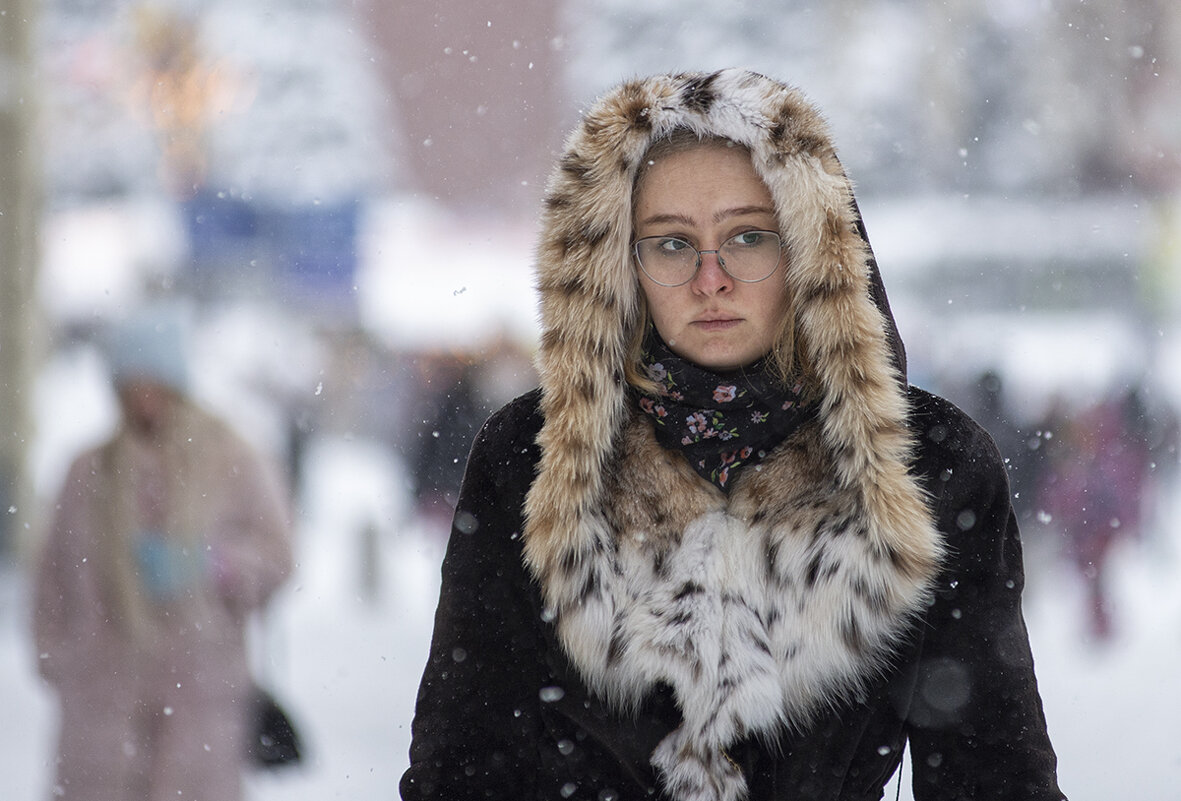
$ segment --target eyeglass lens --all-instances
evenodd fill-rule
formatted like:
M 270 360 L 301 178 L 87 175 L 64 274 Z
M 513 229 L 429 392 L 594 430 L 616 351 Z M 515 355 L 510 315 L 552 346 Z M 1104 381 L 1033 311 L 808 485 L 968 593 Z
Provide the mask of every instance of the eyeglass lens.
M 778 265 L 781 253 L 779 236 L 773 232 L 750 231 L 741 233 L 727 240 L 716 250 L 698 251 L 694 246 L 682 239 L 665 236 L 648 237 L 636 241 L 634 252 L 641 269 L 656 283 L 667 286 L 676 286 L 687 282 L 693 278 L 700 266 L 703 254 L 716 253 L 724 271 L 741 282 L 758 282 L 770 276 Z

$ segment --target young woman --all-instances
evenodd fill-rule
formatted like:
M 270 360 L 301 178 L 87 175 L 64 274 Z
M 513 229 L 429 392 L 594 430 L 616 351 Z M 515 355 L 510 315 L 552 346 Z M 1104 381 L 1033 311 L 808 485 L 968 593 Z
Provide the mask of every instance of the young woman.
M 403 799 L 878 799 L 910 746 L 916 799 L 1061 799 L 1021 609 L 1021 551 L 1000 457 L 985 432 L 949 403 L 906 384 L 903 352 L 852 193 L 820 116 L 797 92 L 758 74 L 728 71 L 655 77 L 622 85 L 593 106 L 570 140 L 549 187 L 538 266 L 543 325 L 539 387 L 489 419 L 470 456 L 447 556 L 430 657 L 419 694 Z

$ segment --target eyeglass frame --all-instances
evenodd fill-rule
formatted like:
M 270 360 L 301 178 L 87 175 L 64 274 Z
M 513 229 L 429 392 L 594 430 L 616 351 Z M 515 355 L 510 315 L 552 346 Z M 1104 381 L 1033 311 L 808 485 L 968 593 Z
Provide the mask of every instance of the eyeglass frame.
M 670 288 L 682 286 L 693 280 L 700 271 L 704 255 L 710 253 L 717 257 L 719 266 L 726 275 L 738 282 L 749 284 L 759 283 L 768 279 L 774 274 L 782 259 L 783 249 L 782 237 L 778 232 L 762 229 L 741 232 L 730 237 L 721 244 L 723 245 L 739 236 L 752 233 L 773 235 L 778 242 L 779 258 L 769 272 L 760 279 L 744 279 L 733 274 L 727 268 L 719 249 L 698 250 L 692 243 L 681 237 L 664 235 L 652 235 L 635 240 L 632 245 L 632 255 L 640 269 L 648 279 L 659 286 Z M 640 242 L 654 239 L 675 240 L 684 244 L 697 254 L 695 268 L 688 278 L 676 284 L 663 283 L 652 276 L 645 267 L 639 253 Z

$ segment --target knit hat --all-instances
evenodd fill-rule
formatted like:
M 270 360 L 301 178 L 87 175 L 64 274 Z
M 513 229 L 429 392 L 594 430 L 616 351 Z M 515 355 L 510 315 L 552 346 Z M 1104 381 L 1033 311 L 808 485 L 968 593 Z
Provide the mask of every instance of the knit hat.
M 114 327 L 110 333 L 107 349 L 112 378 L 116 385 L 137 379 L 148 380 L 170 388 L 181 394 L 187 394 L 189 387 L 186 316 L 180 304 L 157 304 L 140 309 Z

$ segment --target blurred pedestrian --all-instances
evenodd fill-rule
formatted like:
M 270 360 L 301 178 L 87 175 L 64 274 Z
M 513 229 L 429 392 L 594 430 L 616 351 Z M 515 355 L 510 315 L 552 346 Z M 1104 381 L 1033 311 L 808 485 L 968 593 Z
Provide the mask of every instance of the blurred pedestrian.
M 538 389 L 508 404 L 485 423 L 468 460 L 448 548 L 430 655 L 418 695 L 409 768 L 401 782 L 402 799 L 661 799 L 668 801 L 880 798 L 909 746 L 916 800 L 1047 801 L 1061 799 L 1021 608 L 1021 547 L 1002 460 L 987 432 L 948 402 L 906 384 L 904 354 L 851 189 L 820 114 L 796 91 L 759 74 L 731 70 L 630 80 L 593 105 L 571 138 L 549 185 L 537 261 L 542 323 Z
M 467 353 L 424 357 L 421 364 L 426 378 L 422 383 L 426 391 L 421 401 L 422 413 L 416 416 L 415 438 L 411 442 L 408 457 L 410 464 L 417 517 L 432 531 L 446 532 L 453 516 L 467 458 L 477 431 L 491 413 L 511 399 L 535 384 L 535 378 L 529 358 L 510 337 L 499 336 L 487 340 L 482 346 Z
M 134 317 L 116 330 L 110 348 L 113 380 L 122 414 L 121 425 L 110 440 L 76 458 L 65 480 L 35 577 L 34 626 L 39 670 L 60 701 L 60 732 L 53 797 L 79 801 L 237 801 L 247 745 L 252 683 L 247 661 L 245 627 L 250 614 L 261 609 L 288 574 L 292 564 L 288 504 L 279 477 L 240 437 L 189 398 L 183 327 L 171 309 L 162 305 Z
M 419 519 L 432 531 L 446 532 L 448 523 L 453 515 L 465 464 L 474 436 L 490 411 L 477 396 L 476 374 L 479 368 L 475 361 L 462 356 L 432 358 L 429 375 L 432 391 L 424 395 L 421 414 L 416 421 L 415 439 L 411 441 L 409 457 L 416 513 Z
M 1180 463 L 1178 449 L 1181 439 L 1181 426 L 1176 409 L 1161 392 L 1153 391 L 1146 383 L 1140 382 L 1129 387 L 1123 395 L 1122 405 L 1127 435 L 1131 445 L 1145 456 L 1145 468 L 1141 491 L 1141 536 L 1155 546 L 1161 545 L 1171 532 L 1173 518 L 1164 502 L 1171 497 Z
M 979 375 L 975 383 L 970 411 L 974 419 L 986 428 L 996 443 L 1007 468 L 1012 498 L 1019 522 L 1024 525 L 1033 517 L 1040 462 L 1037 446 L 1039 442 L 1035 434 L 1026 431 L 1016 419 L 1016 411 L 1006 397 L 1003 378 L 996 370 L 988 370 Z
M 1066 558 L 1082 579 L 1086 592 L 1085 611 L 1089 634 L 1097 641 L 1103 642 L 1114 635 L 1109 571 L 1111 555 L 1119 543 L 1140 538 L 1150 461 L 1143 409 L 1135 392 L 1111 396 L 1069 417 L 1062 426 L 1044 482 L 1041 502 L 1057 529 L 1062 533 Z

